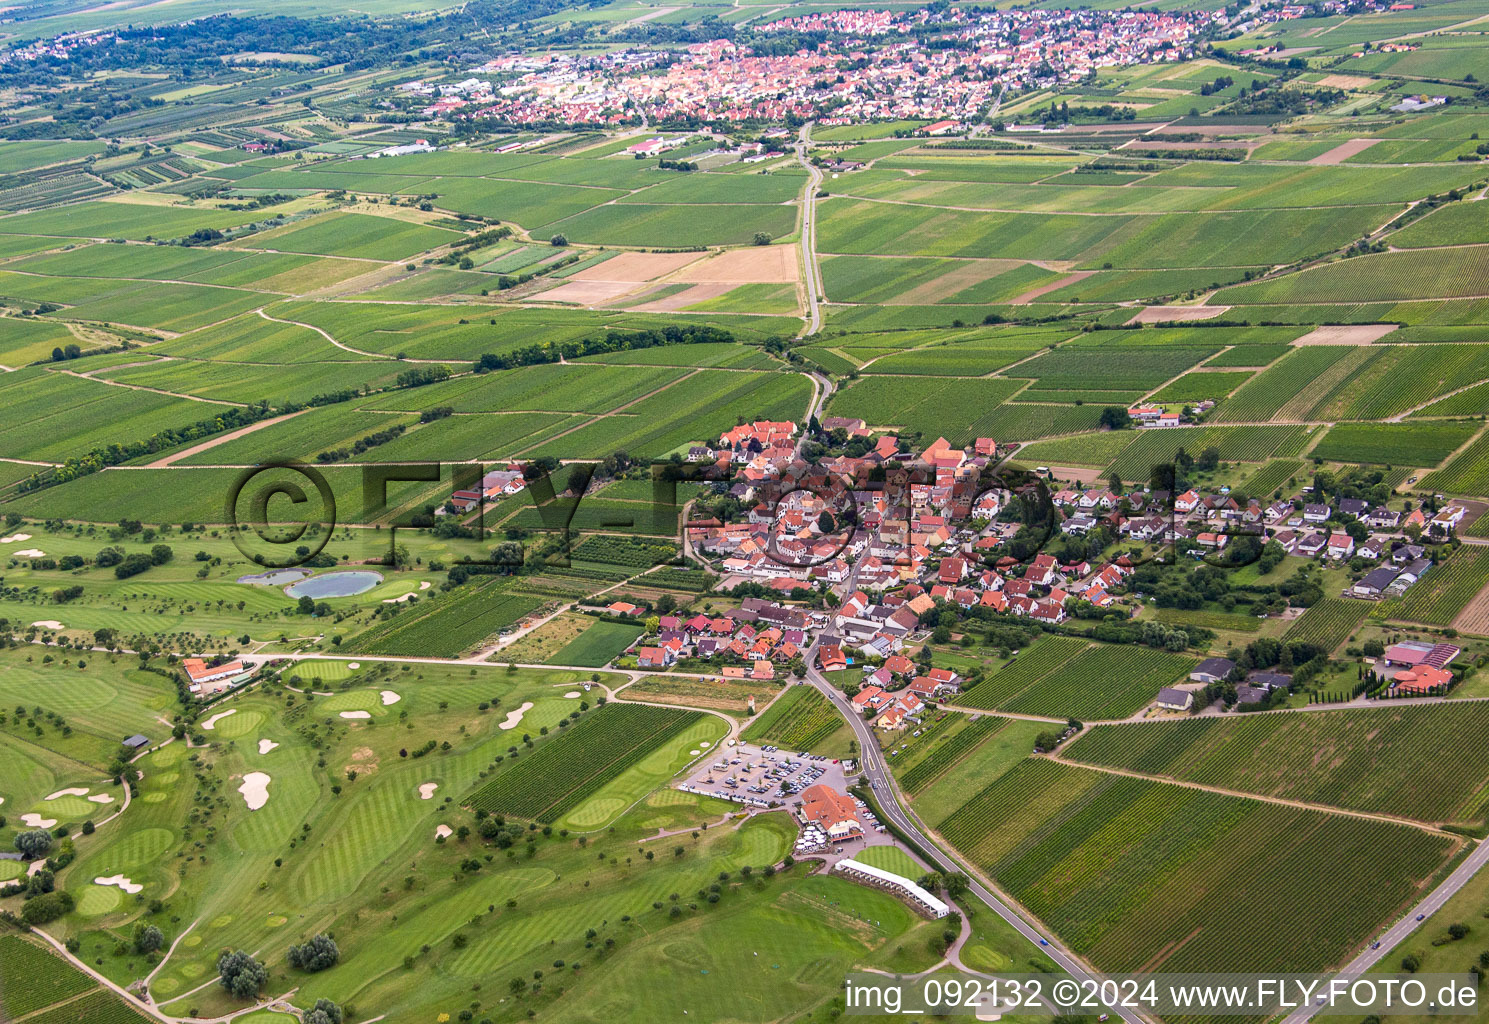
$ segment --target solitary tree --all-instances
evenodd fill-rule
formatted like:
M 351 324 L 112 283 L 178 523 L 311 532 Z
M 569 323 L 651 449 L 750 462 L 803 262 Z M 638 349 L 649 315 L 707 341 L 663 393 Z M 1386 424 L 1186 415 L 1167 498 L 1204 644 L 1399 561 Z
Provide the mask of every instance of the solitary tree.
M 135 926 L 133 933 L 133 944 L 136 951 L 142 954 L 147 954 L 161 949 L 164 944 L 164 936 L 157 926 L 140 923 Z
M 338 1005 L 325 998 L 318 998 L 314 1005 L 304 1018 L 304 1024 L 342 1024 L 343 1018 L 343 1011 Z
M 241 950 L 225 951 L 218 960 L 219 980 L 223 988 L 232 995 L 241 999 L 254 999 L 268 979 L 268 974 L 264 964 L 256 960 L 247 952 Z
M 335 965 L 339 960 L 339 949 L 332 938 L 325 934 L 318 934 L 304 944 L 290 946 L 287 955 L 290 966 L 309 972 L 317 972 Z
M 52 849 L 54 840 L 51 833 L 43 829 L 17 833 L 14 838 L 14 845 L 16 849 L 25 858 L 29 860 L 36 860 L 46 856 Z

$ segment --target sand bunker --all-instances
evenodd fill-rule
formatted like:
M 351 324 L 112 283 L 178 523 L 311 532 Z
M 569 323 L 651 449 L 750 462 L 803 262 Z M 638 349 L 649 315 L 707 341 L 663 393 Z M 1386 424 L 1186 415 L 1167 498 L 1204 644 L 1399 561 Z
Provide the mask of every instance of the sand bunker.
M 580 691 L 567 691 L 563 696 L 570 699 L 577 698 L 581 696 Z
M 420 785 L 418 788 L 421 799 L 426 800 L 432 799 L 433 795 L 438 788 L 438 783 L 429 782 Z
M 701 754 L 701 750 L 697 749 L 692 749 L 694 750 L 690 750 L 690 756 L 697 756 Z
M 57 791 L 44 798 L 47 802 L 68 796 L 85 796 L 90 790 L 85 787 L 76 787 Z
M 370 712 L 365 710 L 340 711 L 340 717 L 347 719 L 370 719 L 372 716 Z
M 17 551 L 13 553 L 16 557 L 39 558 L 45 556 L 45 552 L 39 549 L 31 548 Z
M 215 730 L 215 725 L 218 721 L 228 717 L 237 713 L 237 709 L 230 709 L 211 716 L 201 724 L 201 728 L 208 731 Z
M 0 543 L 10 544 L 9 543 L 31 540 L 32 535 L 25 533 L 17 533 L 12 535 L 4 537 L 0 537 Z
M 60 630 L 65 628 L 64 624 L 56 620 L 39 620 L 31 623 L 32 626 L 52 630 Z
M 380 694 L 382 703 L 385 707 L 396 703 L 401 700 L 401 696 L 396 692 L 389 690 L 383 690 Z
M 435 833 L 437 839 L 447 838 L 453 834 L 453 830 L 447 825 L 441 824 L 436 827 Z
M 49 828 L 54 827 L 58 822 L 54 819 L 47 819 L 36 813 L 28 813 L 20 816 L 22 822 L 30 828 Z
M 94 879 L 95 884 L 103 886 L 116 886 L 128 894 L 133 895 L 141 892 L 143 888 L 142 884 L 133 883 L 131 879 L 121 874 L 117 874 L 109 877 L 98 877 Z
M 355 662 L 351 662 L 346 666 L 350 670 L 355 670 L 360 668 L 360 663 Z
M 266 754 L 279 746 L 277 742 L 267 739 L 259 739 L 258 750 L 260 755 Z
M 114 802 L 114 796 L 107 794 L 94 794 L 87 797 L 87 801 L 99 804 L 109 804 Z
M 504 730 L 509 730 L 516 727 L 521 721 L 526 712 L 534 706 L 532 702 L 525 702 L 518 708 L 508 713 L 502 723 L 500 723 L 500 728 Z
M 431 581 L 421 581 L 420 583 L 419 590 L 422 591 L 429 589 L 432 585 Z
M 706 749 L 710 747 L 711 743 L 707 741 L 700 742 L 700 747 Z
M 271 781 L 271 776 L 262 772 L 252 772 L 246 774 L 238 791 L 244 796 L 246 804 L 251 811 L 260 809 L 268 802 L 268 786 Z
M 401 603 L 409 601 L 415 598 L 415 593 L 411 592 L 394 598 L 384 599 L 382 603 Z

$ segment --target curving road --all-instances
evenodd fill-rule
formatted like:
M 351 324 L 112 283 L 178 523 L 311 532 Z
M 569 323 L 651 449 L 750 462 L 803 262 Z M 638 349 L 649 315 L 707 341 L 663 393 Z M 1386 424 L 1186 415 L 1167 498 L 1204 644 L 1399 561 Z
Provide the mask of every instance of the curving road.
M 806 654 L 808 681 L 828 698 L 850 723 L 860 750 L 860 762 L 884 817 L 917 842 L 942 872 L 964 871 L 963 867 L 927 837 L 901 806 L 898 791 L 883 759 L 871 726 L 852 707 L 850 702 L 816 670 L 816 644 Z M 968 890 L 1073 978 L 1083 980 L 1096 977 L 1058 942 L 1054 935 L 1045 936 L 998 896 L 988 889 L 970 872 L 964 872 L 969 876 Z M 1127 1024 L 1151 1024 L 1151 1019 L 1130 1010 L 1112 1010 Z

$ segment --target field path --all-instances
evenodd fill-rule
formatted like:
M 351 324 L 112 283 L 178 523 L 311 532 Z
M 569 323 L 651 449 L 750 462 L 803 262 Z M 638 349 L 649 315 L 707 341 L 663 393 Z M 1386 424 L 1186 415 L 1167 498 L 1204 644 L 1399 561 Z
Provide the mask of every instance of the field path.
M 148 464 L 141 468 L 151 469 L 170 467 L 175 463 L 198 453 L 212 449 L 222 444 L 270 426 L 293 418 L 311 410 L 307 407 L 298 411 L 262 420 L 242 428 L 218 435 L 196 445 L 163 457 Z
M 801 127 L 799 140 L 795 147 L 798 162 L 807 170 L 808 178 L 803 195 L 803 208 L 801 232 L 801 242 L 808 306 L 808 316 L 802 330 L 802 336 L 815 335 L 823 325 L 819 299 L 824 293 L 820 270 L 816 257 L 816 195 L 823 178 L 822 171 L 810 162 L 806 155 L 812 122 L 808 122 Z
M 223 400 L 211 399 L 199 396 L 169 391 L 137 384 L 130 384 L 99 377 L 91 377 L 79 372 L 65 369 L 48 371 L 63 374 L 115 387 L 136 391 L 147 392 L 169 397 L 210 404 L 222 405 L 240 408 L 247 408 L 248 404 Z
M 320 335 L 336 348 L 370 359 L 395 360 L 395 356 L 356 349 L 339 341 L 326 331 L 312 324 L 270 316 L 261 306 L 256 312 L 261 318 L 278 323 L 302 327 L 313 331 Z M 443 363 L 448 364 L 449 360 L 406 358 L 401 362 L 416 363 Z
M 1070 760 L 1058 754 L 1036 754 L 1031 756 L 1054 761 L 1067 766 L 1198 790 L 1237 798 L 1250 799 L 1272 804 L 1411 827 L 1437 835 L 1447 836 L 1462 841 L 1462 837 L 1439 829 L 1430 823 L 1373 812 L 1359 811 L 1331 805 L 1241 791 L 1179 779 L 1168 775 L 1143 773 L 1131 770 Z

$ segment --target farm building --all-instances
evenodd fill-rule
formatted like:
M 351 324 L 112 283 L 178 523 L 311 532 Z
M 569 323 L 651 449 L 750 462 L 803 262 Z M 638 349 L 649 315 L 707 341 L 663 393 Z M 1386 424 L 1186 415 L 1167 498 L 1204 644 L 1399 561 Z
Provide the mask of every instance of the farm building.
M 1157 706 L 1163 709 L 1178 711 L 1188 711 L 1193 703 L 1193 692 L 1166 687 L 1159 690 L 1156 700 Z
M 210 667 L 205 660 L 198 658 L 186 658 L 181 662 L 190 682 L 188 690 L 196 694 L 220 692 L 250 677 L 255 669 L 237 660 Z

